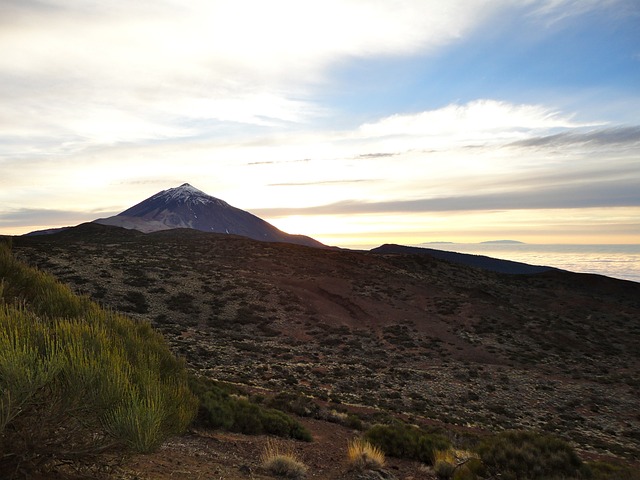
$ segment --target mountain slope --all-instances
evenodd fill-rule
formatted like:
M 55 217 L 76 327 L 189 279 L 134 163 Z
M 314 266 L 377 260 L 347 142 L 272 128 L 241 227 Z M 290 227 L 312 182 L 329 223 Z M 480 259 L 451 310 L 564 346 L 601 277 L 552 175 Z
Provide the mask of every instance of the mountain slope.
M 175 229 L 146 234 L 91 224 L 56 235 L 14 238 L 14 250 L 30 263 L 59 276 L 103 304 L 151 322 L 165 334 L 176 351 L 185 356 L 190 366 L 213 378 L 276 391 L 292 390 L 311 397 L 408 413 L 419 418 L 490 429 L 529 428 L 559 433 L 584 450 L 637 458 L 640 454 L 640 419 L 637 415 L 640 392 L 640 284 L 606 277 L 553 270 L 532 275 L 506 275 L 444 261 L 426 254 L 385 254 L 313 248 L 282 243 L 264 243 L 233 235 L 204 233 L 193 229 Z
M 283 232 L 267 222 L 250 213 L 232 206 L 224 201 L 209 195 L 186 183 L 178 187 L 163 190 L 115 216 L 96 220 L 97 224 L 116 226 L 137 230 L 147 233 L 178 228 L 188 228 L 208 232 L 238 235 L 261 241 L 291 243 L 317 247 L 325 247 L 321 243 L 309 237 L 298 235 L 291 235 Z

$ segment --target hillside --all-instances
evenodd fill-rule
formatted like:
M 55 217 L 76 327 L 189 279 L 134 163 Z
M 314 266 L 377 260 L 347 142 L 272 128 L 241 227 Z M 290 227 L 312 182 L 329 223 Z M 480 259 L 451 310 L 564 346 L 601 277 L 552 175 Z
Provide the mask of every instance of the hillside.
M 505 428 L 531 428 L 554 433 L 572 441 L 583 452 L 633 459 L 640 455 L 640 419 L 637 415 L 640 395 L 640 284 L 602 277 L 553 270 L 533 275 L 505 275 L 448 262 L 431 256 L 327 250 L 289 244 L 257 242 L 246 238 L 184 230 L 170 230 L 149 234 L 92 224 L 49 236 L 14 238 L 14 249 L 20 258 L 53 274 L 108 306 L 152 322 L 192 367 L 209 376 L 266 391 L 292 391 L 336 404 L 353 405 L 407 414 L 411 419 L 477 431 L 495 431 Z

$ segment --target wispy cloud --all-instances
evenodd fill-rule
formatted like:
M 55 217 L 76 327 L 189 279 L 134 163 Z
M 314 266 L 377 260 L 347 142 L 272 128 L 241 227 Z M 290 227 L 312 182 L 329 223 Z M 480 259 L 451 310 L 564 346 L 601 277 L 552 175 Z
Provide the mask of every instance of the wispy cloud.
M 396 200 L 376 202 L 348 200 L 320 206 L 303 208 L 293 208 L 253 209 L 254 213 L 270 217 L 297 215 L 337 215 L 444 212 L 464 212 L 498 210 L 560 209 L 606 207 L 640 207 L 640 192 L 635 181 L 614 181 L 594 182 L 582 185 L 566 185 L 497 193 L 403 200 Z
M 117 214 L 119 212 L 102 211 L 84 212 L 49 209 L 36 209 L 25 208 L 13 210 L 5 211 L 0 211 L 0 227 L 27 226 L 56 225 L 63 226 L 74 225 L 83 222 L 90 221 L 103 216 L 109 216 Z
M 368 159 L 385 158 L 392 157 L 399 154 L 397 152 L 395 153 L 386 152 L 384 153 L 373 153 L 361 154 L 357 156 L 357 158 L 364 159 Z
M 364 183 L 369 183 L 381 181 L 378 179 L 346 179 L 344 180 L 323 180 L 307 182 L 300 182 L 278 183 L 274 183 L 268 185 L 270 186 L 306 186 L 329 185 L 349 184 Z
M 298 160 L 285 160 L 277 161 L 279 160 L 267 161 L 261 161 L 249 162 L 246 164 L 250 166 L 255 165 L 271 165 L 280 164 L 301 163 L 306 163 L 311 161 L 311 159 L 302 159 Z
M 531 138 L 514 142 L 509 145 L 523 147 L 543 147 L 550 146 L 554 147 L 561 146 L 590 144 L 597 145 L 620 145 L 625 144 L 632 145 L 640 143 L 640 126 L 632 126 L 628 127 L 620 127 L 601 129 L 585 132 L 573 132 L 569 131 L 547 136 Z
M 536 19 L 547 27 L 554 27 L 563 22 L 571 21 L 584 15 L 596 12 L 600 15 L 607 15 L 612 17 L 636 15 L 640 14 L 636 0 L 542 0 L 529 2 L 529 16 Z
M 463 136 L 468 139 L 481 138 L 487 135 L 520 136 L 523 131 L 573 127 L 584 126 L 567 115 L 540 105 L 516 105 L 506 102 L 489 99 L 482 99 L 463 104 L 451 104 L 436 110 L 425 111 L 414 114 L 397 114 L 372 123 L 364 124 L 360 129 L 361 134 L 367 136 L 441 136 L 445 135 L 459 137 Z

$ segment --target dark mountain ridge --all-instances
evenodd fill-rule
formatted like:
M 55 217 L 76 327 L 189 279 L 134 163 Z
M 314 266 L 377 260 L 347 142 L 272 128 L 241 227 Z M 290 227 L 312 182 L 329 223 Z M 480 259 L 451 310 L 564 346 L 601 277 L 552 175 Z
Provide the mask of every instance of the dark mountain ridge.
M 557 269 L 553 267 L 530 265 L 525 263 L 493 258 L 487 256 L 459 253 L 440 250 L 423 247 L 414 247 L 391 244 L 386 244 L 371 250 L 372 253 L 385 254 L 426 255 L 455 263 L 474 267 L 499 273 L 514 274 L 532 274 L 544 272 Z

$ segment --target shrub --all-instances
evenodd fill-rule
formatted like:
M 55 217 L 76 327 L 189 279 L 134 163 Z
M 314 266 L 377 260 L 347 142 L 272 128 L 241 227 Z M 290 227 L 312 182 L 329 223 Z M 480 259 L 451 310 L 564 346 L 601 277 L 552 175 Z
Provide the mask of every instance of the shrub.
M 467 460 L 464 465 L 456 469 L 453 476 L 453 480 L 477 480 L 487 478 L 487 470 L 485 466 L 482 461 L 478 458 L 473 457 Z
M 306 441 L 312 441 L 310 433 L 298 422 L 283 412 L 275 409 L 263 407 L 235 395 L 238 390 L 202 377 L 191 377 L 190 382 L 192 389 L 200 399 L 200 408 L 198 416 L 198 422 L 205 427 L 222 429 L 245 434 L 260 434 L 264 433 Z
M 198 402 L 188 389 L 184 364 L 172 355 L 162 337 L 144 323 L 136 323 L 126 317 L 103 310 L 86 298 L 75 296 L 69 288 L 59 283 L 51 276 L 30 268 L 15 260 L 5 244 L 0 246 L 0 474 L 4 478 L 19 469 L 26 471 L 45 468 L 51 459 L 58 461 L 83 460 L 115 448 L 139 451 L 150 451 L 169 435 L 181 432 L 188 426 L 196 412 Z
M 7 243 L 0 242 L 0 281 L 4 285 L 0 293 L 3 302 L 12 305 L 17 305 L 25 303 L 29 305 L 29 310 L 40 316 L 67 318 L 76 318 L 83 314 L 100 309 L 88 297 L 75 295 L 68 287 L 58 282 L 53 276 L 27 266 L 15 259 Z
M 621 465 L 602 461 L 592 461 L 585 465 L 586 469 L 590 474 L 590 478 L 594 480 L 640 480 L 640 471 L 637 467 Z
M 438 450 L 434 452 L 434 470 L 439 479 L 449 480 L 452 477 L 456 468 L 456 459 L 451 448 L 446 450 Z
M 348 445 L 347 454 L 348 460 L 350 465 L 357 470 L 376 469 L 382 468 L 385 463 L 385 456 L 381 449 L 373 445 L 369 442 L 363 439 L 353 439 Z
M 417 427 L 411 426 L 399 422 L 389 425 L 374 425 L 365 433 L 364 438 L 381 449 L 386 454 L 394 457 L 418 460 L 430 465 L 434 464 L 434 454 L 436 450 L 441 450 L 449 448 L 450 442 L 442 435 L 429 433 Z
M 482 462 L 478 459 L 476 454 L 463 450 L 450 448 L 445 450 L 437 450 L 434 454 L 434 470 L 439 479 L 470 480 L 476 480 L 484 475 Z
M 289 412 L 304 417 L 312 417 L 317 418 L 319 414 L 320 408 L 313 400 L 312 398 L 292 392 L 281 392 L 276 395 L 266 400 L 267 406 L 280 410 Z
M 576 478 L 580 473 L 582 463 L 570 445 L 563 441 L 551 436 L 530 431 L 506 431 L 491 437 L 482 442 L 478 448 L 482 460 L 492 475 L 500 475 L 503 480 L 530 480 L 560 478 Z
M 291 451 L 272 441 L 268 440 L 261 457 L 262 464 L 264 468 L 273 474 L 287 478 L 298 479 L 302 478 L 306 475 L 307 469 L 306 465 L 298 459 L 296 455 Z

